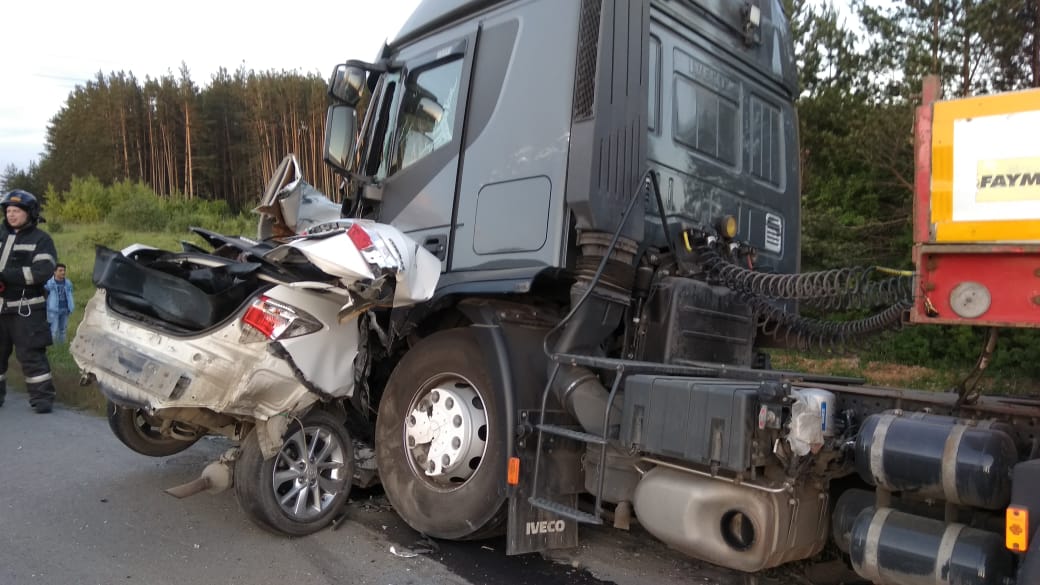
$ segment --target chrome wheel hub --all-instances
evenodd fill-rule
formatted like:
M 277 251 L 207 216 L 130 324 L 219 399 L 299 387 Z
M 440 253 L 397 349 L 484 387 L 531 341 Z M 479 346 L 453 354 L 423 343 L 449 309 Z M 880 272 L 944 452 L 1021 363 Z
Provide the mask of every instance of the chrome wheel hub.
M 411 454 L 414 466 L 437 484 L 453 485 L 463 483 L 472 476 L 480 462 L 486 447 L 488 422 L 483 402 L 472 386 L 461 380 L 454 380 L 448 383 L 437 384 L 424 394 L 420 394 L 405 419 L 405 435 L 406 447 Z

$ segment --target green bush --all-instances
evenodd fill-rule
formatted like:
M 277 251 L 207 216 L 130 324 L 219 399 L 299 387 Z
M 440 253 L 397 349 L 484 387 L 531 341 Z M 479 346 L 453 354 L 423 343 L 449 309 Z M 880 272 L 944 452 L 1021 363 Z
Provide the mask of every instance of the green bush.
M 242 214 L 234 215 L 225 201 L 210 201 L 198 199 L 189 200 L 181 197 L 167 199 L 163 203 L 166 216 L 165 231 L 177 234 L 184 233 L 191 227 L 197 227 L 232 235 L 251 234 L 255 232 L 256 219 Z
M 154 194 L 150 195 L 145 193 L 132 193 L 115 205 L 106 218 L 106 222 L 114 226 L 129 230 L 161 231 L 166 226 L 167 218 L 160 202 Z
M 118 246 L 121 240 L 122 234 L 120 230 L 104 226 L 96 226 L 86 229 L 82 235 L 78 238 L 77 247 L 83 249 L 92 249 L 96 246 L 99 245 L 111 248 Z
M 50 221 L 51 231 L 61 231 L 63 223 L 96 225 L 102 223 L 127 231 L 137 230 L 183 234 L 192 226 L 235 235 L 251 235 L 255 233 L 256 217 L 250 214 L 234 214 L 225 200 L 212 201 L 198 198 L 190 199 L 180 192 L 161 197 L 143 182 L 120 181 L 106 187 L 93 177 L 75 177 L 68 192 L 58 192 L 50 185 L 46 193 L 44 214 Z
M 251 238 L 255 238 L 257 233 L 257 226 L 258 220 L 257 216 L 240 214 L 240 215 L 228 217 L 219 221 L 214 230 L 224 234 L 235 235 L 239 235 Z
M 101 221 L 101 211 L 97 208 L 82 201 L 68 201 L 61 205 L 58 217 L 62 220 L 77 223 L 97 223 Z
M 112 191 L 101 184 L 99 180 L 92 176 L 84 178 L 77 177 L 73 178 L 68 192 L 59 194 L 55 197 L 51 195 L 51 189 L 48 189 L 48 202 L 47 209 L 57 220 L 80 223 L 95 223 L 103 220 L 105 210 L 111 209 L 114 203 Z

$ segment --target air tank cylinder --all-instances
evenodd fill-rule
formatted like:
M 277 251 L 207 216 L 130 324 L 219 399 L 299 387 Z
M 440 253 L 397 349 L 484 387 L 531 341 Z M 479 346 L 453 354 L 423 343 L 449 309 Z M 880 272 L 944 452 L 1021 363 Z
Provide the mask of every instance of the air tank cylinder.
M 891 491 L 906 492 L 925 498 L 941 499 L 951 503 L 994 510 L 1005 508 L 1010 498 L 1011 469 L 1018 460 L 1013 441 L 1008 434 L 998 429 L 972 426 L 948 417 L 931 416 L 926 419 L 917 419 L 892 413 L 873 414 L 863 422 L 855 443 L 855 465 L 860 476 L 867 482 Z
M 1000 535 L 959 524 L 946 524 L 941 521 L 904 513 L 888 508 L 877 509 L 867 508 L 857 517 L 850 536 L 850 555 L 853 567 L 858 574 L 871 582 L 890 585 L 1001 585 L 1012 583 L 1014 572 L 1012 555 L 1004 546 Z

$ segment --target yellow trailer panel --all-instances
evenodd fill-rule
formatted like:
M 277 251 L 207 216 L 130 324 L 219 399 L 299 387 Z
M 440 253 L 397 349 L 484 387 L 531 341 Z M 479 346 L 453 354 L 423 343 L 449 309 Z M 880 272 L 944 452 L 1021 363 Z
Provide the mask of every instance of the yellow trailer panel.
M 963 243 L 980 242 L 1011 242 L 1034 243 L 1040 241 L 1040 89 L 936 102 L 933 114 L 931 164 L 932 168 L 930 221 L 933 242 Z

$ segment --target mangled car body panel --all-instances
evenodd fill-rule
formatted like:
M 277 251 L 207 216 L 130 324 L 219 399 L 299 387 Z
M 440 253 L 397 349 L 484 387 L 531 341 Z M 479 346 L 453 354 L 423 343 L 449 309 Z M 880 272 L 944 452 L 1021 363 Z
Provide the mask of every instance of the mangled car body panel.
M 396 279 L 393 306 L 404 306 L 427 300 L 432 297 L 440 272 L 441 264 L 438 259 L 407 236 L 393 227 L 367 220 L 339 220 L 317 226 L 308 232 L 311 237 L 298 238 L 265 254 L 265 258 L 276 263 L 294 253 L 302 254 L 311 264 L 326 273 L 338 277 L 347 287 L 360 280 L 375 280 L 388 273 Z
M 102 391 L 112 400 L 131 406 L 158 409 L 177 407 L 205 408 L 216 412 L 263 420 L 280 413 L 299 411 L 321 397 L 348 397 L 353 389 L 353 362 L 358 346 L 357 322 L 338 324 L 335 318 L 344 298 L 335 295 L 299 294 L 288 287 L 279 286 L 266 291 L 266 295 L 301 308 L 326 325 L 323 332 L 293 339 L 272 342 L 248 330 L 240 318 L 244 308 L 220 326 L 201 335 L 182 336 L 143 326 L 115 313 L 107 305 L 107 292 L 101 289 L 89 303 L 71 350 L 81 367 L 95 376 Z

